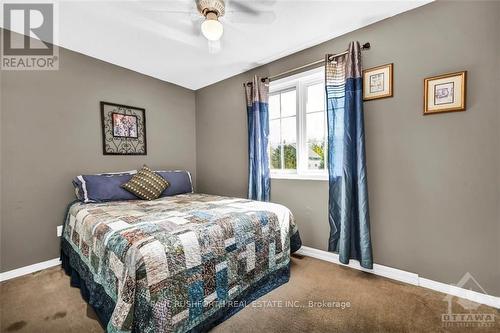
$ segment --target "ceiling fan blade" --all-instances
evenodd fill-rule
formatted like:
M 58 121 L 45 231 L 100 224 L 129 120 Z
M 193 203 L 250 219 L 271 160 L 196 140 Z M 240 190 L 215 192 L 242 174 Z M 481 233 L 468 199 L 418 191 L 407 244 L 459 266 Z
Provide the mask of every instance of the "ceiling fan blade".
M 255 9 L 249 6 L 246 3 L 239 1 L 234 0 L 229 2 L 229 8 L 236 11 L 240 11 L 246 13 L 254 15 L 258 15 L 259 12 Z
M 274 4 L 278 1 L 276 0 L 255 0 L 257 1 L 252 1 L 258 3 L 259 5 L 266 6 L 274 6 Z
M 119 5 L 121 6 L 130 8 L 136 12 L 160 12 L 183 13 L 190 13 L 194 10 L 196 10 L 195 4 L 190 2 L 182 1 L 124 1 Z
M 241 11 L 229 11 L 224 15 L 223 19 L 233 23 L 254 24 L 269 24 L 275 21 L 276 17 L 275 13 L 272 11 L 259 11 L 255 14 Z
M 230 8 L 233 9 L 249 13 L 256 14 L 256 16 L 259 12 L 259 11 L 258 7 L 262 7 L 267 6 L 265 7 L 273 6 L 276 2 L 276 0 L 245 0 L 247 1 L 239 0 L 230 0 L 229 3 Z
M 166 13 L 188 15 L 192 14 L 192 11 L 188 10 L 177 10 L 158 8 L 160 9 L 146 9 L 146 11 L 151 12 Z

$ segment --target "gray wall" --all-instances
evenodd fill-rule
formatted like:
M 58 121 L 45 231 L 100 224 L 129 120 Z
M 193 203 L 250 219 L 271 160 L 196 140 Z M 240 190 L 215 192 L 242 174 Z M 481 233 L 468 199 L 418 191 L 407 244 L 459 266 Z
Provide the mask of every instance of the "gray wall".
M 447 283 L 455 283 L 467 270 L 476 277 L 488 293 L 500 296 L 500 134 L 500 56 L 500 2 L 478 3 L 438 2 L 416 9 L 327 42 L 194 92 L 62 49 L 60 70 L 53 72 L 0 72 L 0 145 L 1 149 L 0 178 L 0 272 L 58 257 L 59 243 L 54 227 L 62 223 L 65 204 L 74 198 L 70 182 L 75 174 L 133 169 L 145 163 L 155 168 L 184 168 L 196 173 L 198 191 L 245 197 L 247 185 L 247 157 L 246 114 L 242 84 L 254 74 L 274 74 L 321 58 L 327 53 L 344 50 L 350 40 L 371 41 L 372 49 L 362 54 L 365 67 L 395 62 L 395 97 L 365 103 L 368 168 L 374 254 L 377 263 L 415 272 L 425 277 Z M 328 233 L 327 212 L 327 181 L 272 180 L 272 200 L 289 206 L 297 219 L 305 245 L 326 250 Z M 148 156 L 132 157 L 102 156 L 99 110 L 101 100 L 138 106 L 146 108 L 148 127 Z M 422 117 L 423 79 L 429 76 L 464 69 L 469 71 L 467 112 Z
M 500 223 L 499 218 L 500 194 L 499 105 L 500 65 L 499 60 L 500 2 L 440 2 L 430 4 L 361 29 L 197 91 L 196 95 L 197 163 L 198 191 L 245 197 L 247 185 L 247 124 L 242 83 L 255 74 L 264 75 L 273 74 L 320 59 L 327 53 L 343 51 L 351 40 L 370 41 L 373 49 L 363 53 L 364 68 L 393 62 L 395 69 L 395 97 L 365 103 L 365 117 L 369 190 L 374 258 L 377 263 L 417 273 L 421 276 L 446 283 L 456 283 L 466 271 L 473 274 L 489 294 L 500 296 Z M 295 214 L 305 246 L 326 250 L 329 230 L 327 219 L 328 184 L 324 181 L 272 180 L 272 201 L 287 205 Z M 469 70 L 467 112 L 422 116 L 423 78 L 458 70 Z
M 1 193 L 1 272 L 58 257 L 59 253 L 59 240 L 56 236 L 56 226 L 62 224 L 65 207 L 74 197 L 71 184 L 72 178 L 77 174 L 136 169 L 145 163 L 154 168 L 188 169 L 195 177 L 195 92 L 190 90 L 136 73 L 65 49 L 60 49 L 60 70 L 41 72 L 11 72 L 1 71 Z M 103 156 L 102 150 L 101 123 L 99 101 L 106 101 L 146 108 L 148 156 Z

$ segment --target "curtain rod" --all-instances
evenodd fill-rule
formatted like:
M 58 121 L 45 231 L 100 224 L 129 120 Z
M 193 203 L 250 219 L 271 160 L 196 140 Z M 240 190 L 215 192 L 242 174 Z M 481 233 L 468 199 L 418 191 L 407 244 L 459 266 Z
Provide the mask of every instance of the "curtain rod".
M 264 82 L 267 80 L 271 81 L 279 77 L 286 76 L 287 74 L 295 72 L 309 67 L 323 63 L 324 63 L 325 59 L 321 59 L 314 62 L 304 65 L 285 71 L 278 74 L 262 78 L 261 81 Z M 336 54 L 330 56 L 328 60 L 333 60 L 333 59 L 344 55 L 348 53 L 349 52 L 347 49 L 346 51 Z M 370 49 L 371 46 L 369 42 L 367 42 L 362 45 L 361 50 L 366 50 Z M 242 85 L 251 84 L 252 84 L 252 82 L 247 82 Z

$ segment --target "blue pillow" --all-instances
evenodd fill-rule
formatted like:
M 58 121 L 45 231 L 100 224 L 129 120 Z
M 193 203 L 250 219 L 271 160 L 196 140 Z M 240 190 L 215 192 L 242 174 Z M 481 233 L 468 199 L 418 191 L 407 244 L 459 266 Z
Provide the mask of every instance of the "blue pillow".
M 75 194 L 79 200 L 86 203 L 95 202 L 100 202 L 124 200 L 135 200 L 139 198 L 120 186 L 129 181 L 137 171 L 133 170 L 128 172 L 108 173 L 89 175 L 79 175 L 73 179 L 73 184 L 75 188 Z M 193 193 L 193 187 L 190 172 L 183 170 L 176 170 L 172 171 L 154 171 L 164 178 L 169 184 L 166 190 L 162 193 L 160 197 L 170 196 L 187 193 Z
M 86 175 L 80 175 L 73 179 L 73 184 L 75 188 L 75 192 L 78 199 L 86 203 L 93 202 L 101 202 L 121 200 L 133 200 L 138 199 L 136 196 L 122 188 L 121 185 L 129 181 L 136 172 L 135 170 L 130 172 Z
M 164 178 L 169 184 L 166 190 L 162 193 L 160 197 L 164 197 L 187 193 L 193 193 L 193 188 L 192 183 L 191 176 L 189 172 L 184 170 L 176 170 L 172 171 L 154 171 L 158 174 Z

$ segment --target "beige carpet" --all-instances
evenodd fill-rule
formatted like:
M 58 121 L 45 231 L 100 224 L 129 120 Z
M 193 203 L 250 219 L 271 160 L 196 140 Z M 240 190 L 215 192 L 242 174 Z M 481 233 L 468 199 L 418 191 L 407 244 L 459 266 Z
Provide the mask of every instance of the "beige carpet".
M 500 332 L 500 311 L 486 306 L 480 306 L 474 310 L 465 310 L 454 297 L 452 311 L 456 313 L 487 313 L 496 316 L 492 327 L 465 327 L 457 324 L 451 327 L 444 327 L 440 316 L 447 311 L 448 307 L 443 294 L 368 274 L 345 267 L 306 257 L 300 258 L 292 258 L 292 274 L 290 282 L 266 295 L 211 331 L 216 333 L 229 332 L 347 332 L 351 333 L 362 332 Z M 60 268 L 53 268 L 44 271 L 4 282 L 0 284 L 0 332 L 102 332 L 94 313 L 81 298 L 79 289 L 69 287 L 69 279 Z

